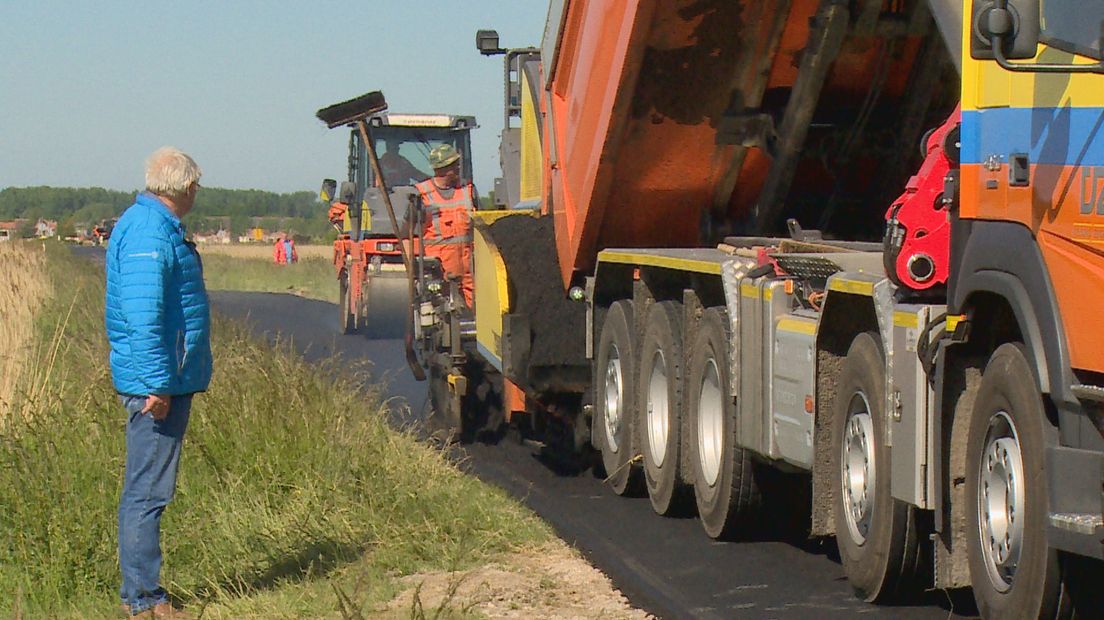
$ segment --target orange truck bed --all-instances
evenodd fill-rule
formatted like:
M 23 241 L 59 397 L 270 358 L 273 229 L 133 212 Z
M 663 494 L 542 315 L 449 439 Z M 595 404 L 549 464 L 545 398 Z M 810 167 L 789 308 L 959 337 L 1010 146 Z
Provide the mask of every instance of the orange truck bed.
M 711 242 L 749 217 L 776 159 L 761 139 L 783 126 L 786 103 L 798 77 L 802 56 L 809 45 L 812 20 L 828 3 L 815 0 L 570 0 L 564 4 L 554 46 L 545 41 L 543 98 L 545 206 L 554 215 L 558 253 L 565 283 L 592 269 L 597 252 L 604 247 L 684 247 Z M 922 0 L 873 2 L 857 3 L 870 9 L 853 20 L 813 101 L 816 108 L 809 141 L 857 127 L 861 138 L 885 123 L 878 112 L 900 107 L 910 82 L 919 78 L 914 61 L 934 30 Z M 786 182 L 779 201 L 799 195 L 804 201 L 826 200 L 825 195 L 854 185 L 853 175 L 837 174 L 823 158 L 810 155 L 793 164 L 792 183 Z M 849 166 L 890 164 L 881 156 L 852 147 Z M 899 192 L 917 150 L 919 134 L 911 138 L 894 192 Z M 737 120 L 741 137 L 726 140 L 726 116 Z M 878 226 L 887 202 L 873 205 L 868 214 Z M 771 129 L 749 138 L 748 131 L 764 124 Z M 927 108 L 918 113 L 927 122 Z

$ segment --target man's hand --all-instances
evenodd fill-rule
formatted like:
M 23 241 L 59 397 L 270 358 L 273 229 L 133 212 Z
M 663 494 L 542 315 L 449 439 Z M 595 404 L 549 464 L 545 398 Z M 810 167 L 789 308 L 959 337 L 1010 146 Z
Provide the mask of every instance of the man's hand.
M 168 414 L 171 400 L 171 396 L 166 394 L 150 394 L 147 397 L 145 406 L 141 412 L 143 414 L 150 413 L 154 420 L 162 420 L 166 418 Z

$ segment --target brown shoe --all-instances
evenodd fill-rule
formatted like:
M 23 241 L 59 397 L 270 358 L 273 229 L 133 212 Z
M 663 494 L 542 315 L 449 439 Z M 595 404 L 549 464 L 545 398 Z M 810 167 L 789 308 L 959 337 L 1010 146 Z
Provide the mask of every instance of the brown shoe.
M 171 603 L 167 602 L 156 604 L 152 609 L 152 618 L 159 619 L 182 620 L 195 620 L 195 616 L 192 614 L 183 610 L 174 608 Z

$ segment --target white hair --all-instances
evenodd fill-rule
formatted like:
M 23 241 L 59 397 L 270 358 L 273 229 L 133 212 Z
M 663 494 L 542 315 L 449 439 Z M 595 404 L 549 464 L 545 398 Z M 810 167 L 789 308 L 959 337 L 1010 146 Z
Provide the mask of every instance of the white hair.
M 193 184 L 198 182 L 202 174 L 201 169 L 192 158 L 175 147 L 165 146 L 154 151 L 148 158 L 146 162 L 145 181 L 147 190 L 155 194 L 176 197 L 184 195 Z

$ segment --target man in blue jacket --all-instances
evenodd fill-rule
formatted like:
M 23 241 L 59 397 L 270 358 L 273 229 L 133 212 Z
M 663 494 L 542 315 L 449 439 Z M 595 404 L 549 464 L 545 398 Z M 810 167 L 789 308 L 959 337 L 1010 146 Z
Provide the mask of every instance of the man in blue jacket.
M 109 243 L 106 260 L 106 326 L 111 347 L 110 360 L 114 385 L 127 413 L 125 474 L 118 515 L 119 556 L 122 575 L 121 598 L 128 615 L 144 618 L 180 618 L 188 616 L 173 609 L 161 584 L 160 516 L 174 495 L 182 442 L 194 393 L 206 391 L 213 371 L 210 344 L 210 317 L 200 258 L 193 245 L 186 241 L 181 218 L 192 209 L 202 172 L 192 158 L 177 149 L 166 146 L 150 155 L 146 165 L 146 188 L 118 220 Z

